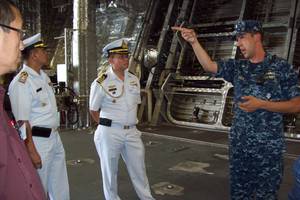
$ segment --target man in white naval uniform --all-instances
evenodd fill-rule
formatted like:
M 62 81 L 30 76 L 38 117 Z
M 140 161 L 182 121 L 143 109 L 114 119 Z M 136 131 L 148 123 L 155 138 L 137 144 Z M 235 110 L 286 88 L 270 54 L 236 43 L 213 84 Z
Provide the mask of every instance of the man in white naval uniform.
M 97 79 L 95 79 L 91 86 L 89 104 L 92 118 L 99 124 L 95 132 L 94 139 L 95 145 L 100 159 L 104 193 L 106 200 L 120 200 L 117 191 L 117 184 L 118 162 L 121 155 L 127 167 L 128 172 L 138 197 L 142 200 L 153 200 L 146 174 L 144 157 L 145 155 L 144 145 L 141 139 L 141 133 L 136 129 L 137 117 L 137 105 L 141 102 L 140 95 L 140 86 L 138 78 L 128 71 L 128 43 L 126 39 L 120 39 L 106 45 L 102 52 L 107 55 L 110 66 L 106 71 L 99 74 Z
M 66 167 L 65 152 L 57 129 L 59 125 L 59 121 L 56 101 L 51 82 L 46 73 L 41 69 L 43 66 L 48 64 L 48 56 L 45 49 L 46 45 L 42 42 L 40 34 L 37 34 L 23 41 L 25 47 L 22 53 L 25 63 L 22 69 L 14 78 L 10 84 L 9 89 L 9 95 L 13 113 L 17 121 L 25 123 L 26 127 L 26 132 L 27 138 L 25 142 L 32 161 L 37 170 L 42 182 L 45 191 L 51 200 L 69 200 L 69 187 Z

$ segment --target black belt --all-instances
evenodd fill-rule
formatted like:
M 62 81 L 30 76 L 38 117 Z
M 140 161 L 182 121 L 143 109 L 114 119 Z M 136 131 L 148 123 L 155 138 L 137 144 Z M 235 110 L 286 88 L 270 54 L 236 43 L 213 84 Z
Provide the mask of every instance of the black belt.
M 117 127 L 123 129 L 129 129 L 135 127 L 135 125 L 125 125 L 117 123 L 112 122 L 112 120 L 110 119 L 104 118 L 100 118 L 99 120 L 99 124 L 104 126 L 111 127 Z
M 100 126 L 101 125 L 110 127 L 112 123 L 112 120 L 110 119 L 104 118 L 100 118 L 99 121 Z
M 52 129 L 51 128 L 47 128 L 35 126 L 33 126 L 32 129 L 32 136 L 42 137 L 46 137 L 46 138 L 50 137 L 50 135 L 52 131 Z

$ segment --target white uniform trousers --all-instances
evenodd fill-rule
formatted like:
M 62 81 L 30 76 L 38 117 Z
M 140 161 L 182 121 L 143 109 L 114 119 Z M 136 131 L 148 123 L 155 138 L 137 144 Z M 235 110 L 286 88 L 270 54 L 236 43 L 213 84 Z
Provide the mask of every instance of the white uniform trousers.
M 118 166 L 118 162 L 121 155 L 127 167 L 128 172 L 132 182 L 135 190 L 138 196 L 142 200 L 154 200 L 151 194 L 147 176 L 146 177 L 145 160 L 144 162 L 145 155 L 145 151 L 144 146 L 140 137 L 141 133 L 134 127 L 130 129 L 123 129 L 116 127 L 110 127 L 99 125 L 98 126 L 95 132 L 94 140 L 95 144 L 100 160 L 102 175 L 104 195 L 106 200 L 121 200 L 117 193 L 118 189 L 117 182 Z
M 47 195 L 47 192 L 50 200 L 68 200 L 70 199 L 68 178 L 67 173 L 65 156 L 65 152 L 59 135 L 57 131 L 52 131 L 49 138 L 42 137 L 38 137 L 34 136 L 33 139 L 34 143 L 41 158 L 42 162 L 42 168 L 38 169 L 38 173 L 41 179 L 43 186 Z

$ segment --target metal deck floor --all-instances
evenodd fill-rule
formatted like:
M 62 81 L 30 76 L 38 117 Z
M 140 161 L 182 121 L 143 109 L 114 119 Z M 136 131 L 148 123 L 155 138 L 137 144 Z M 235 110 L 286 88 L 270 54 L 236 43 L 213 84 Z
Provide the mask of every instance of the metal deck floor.
M 224 200 L 229 199 L 228 173 L 227 146 L 227 133 L 211 132 L 194 129 L 165 125 L 155 127 L 143 126 L 139 126 L 139 129 L 143 131 L 143 139 L 146 150 L 146 162 L 147 172 L 153 195 L 158 200 Z M 93 141 L 93 130 L 70 131 L 61 131 L 61 137 L 65 147 L 68 166 L 68 171 L 70 186 L 71 200 L 104 200 L 100 170 L 99 161 Z M 279 195 L 279 200 L 283 200 L 287 199 L 287 194 L 293 182 L 291 171 L 292 163 L 300 153 L 299 142 L 288 142 L 288 152 L 285 157 L 285 172 Z M 137 200 L 138 198 L 135 193 L 124 164 L 120 158 L 119 179 L 119 194 L 122 200 Z M 182 162 L 188 162 L 188 166 L 192 163 L 203 165 L 197 172 L 192 172 L 170 169 Z M 158 184 L 167 182 L 168 184 L 157 189 L 152 187 Z M 176 191 L 177 187 L 182 187 L 183 191 Z

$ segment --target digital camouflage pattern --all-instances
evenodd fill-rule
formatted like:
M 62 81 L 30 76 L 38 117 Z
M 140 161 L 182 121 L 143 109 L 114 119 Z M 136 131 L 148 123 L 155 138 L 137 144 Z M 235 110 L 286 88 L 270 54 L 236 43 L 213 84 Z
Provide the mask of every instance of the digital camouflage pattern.
M 263 32 L 262 26 L 261 22 L 254 20 L 244 20 L 242 21 L 238 21 L 235 25 L 234 35 L 236 36 L 240 36 L 246 33 L 252 33 L 259 32 Z
M 283 117 L 281 113 L 270 112 L 262 109 L 257 110 L 253 112 L 245 112 L 238 107 L 238 103 L 242 101 L 241 97 L 246 96 L 251 96 L 270 101 L 284 101 L 300 95 L 298 84 L 298 74 L 294 71 L 292 66 L 282 59 L 267 53 L 263 62 L 254 64 L 247 60 L 236 60 L 232 59 L 218 62 L 218 68 L 217 77 L 221 77 L 230 82 L 234 85 L 234 101 L 235 105 L 234 109 L 235 113 L 234 118 L 229 137 L 230 143 L 229 151 L 230 161 L 231 199 L 252 199 L 254 192 L 257 200 L 267 199 L 269 200 L 276 199 L 277 193 L 282 179 L 283 167 L 283 156 L 282 154 L 285 150 L 283 131 Z

